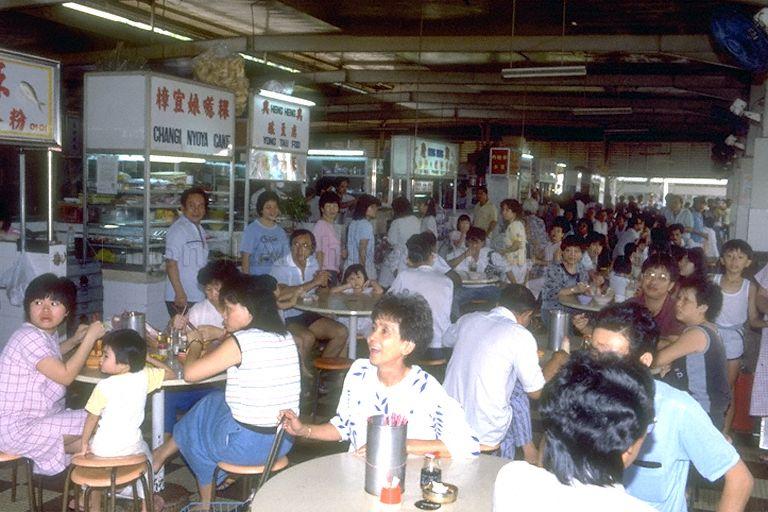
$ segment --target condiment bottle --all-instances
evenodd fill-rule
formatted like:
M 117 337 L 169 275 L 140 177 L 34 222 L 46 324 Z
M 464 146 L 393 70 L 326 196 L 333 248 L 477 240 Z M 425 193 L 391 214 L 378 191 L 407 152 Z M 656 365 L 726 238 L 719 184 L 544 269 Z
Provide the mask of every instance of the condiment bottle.
M 158 338 L 157 350 L 159 355 L 164 356 L 168 356 L 168 335 L 165 333 L 159 333 Z
M 420 479 L 420 485 L 423 490 L 427 486 L 432 482 L 441 482 L 442 475 L 440 465 L 437 459 L 438 455 L 433 453 L 425 454 L 424 464 L 421 470 Z

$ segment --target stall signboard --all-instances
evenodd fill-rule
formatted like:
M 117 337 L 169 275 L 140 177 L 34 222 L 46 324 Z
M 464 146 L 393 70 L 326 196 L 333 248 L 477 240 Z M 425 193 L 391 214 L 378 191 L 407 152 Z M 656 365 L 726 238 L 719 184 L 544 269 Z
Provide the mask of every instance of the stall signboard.
M 489 160 L 490 164 L 490 173 L 493 175 L 505 175 L 509 174 L 510 166 L 511 150 L 508 148 L 492 147 L 490 150 Z
M 307 154 L 308 150 L 310 118 L 310 111 L 309 107 L 270 98 L 256 94 L 253 98 L 250 130 L 250 147 L 275 151 Z
M 58 62 L 8 51 L 0 49 L 0 142 L 8 142 L 22 145 L 29 144 L 60 145 L 61 141 L 60 118 L 60 66 Z
M 455 176 L 458 168 L 458 145 L 444 142 L 415 138 L 414 159 L 414 175 L 436 177 L 450 177 Z
M 182 154 L 227 157 L 232 155 L 234 144 L 235 99 L 233 93 L 188 81 L 183 81 L 161 76 L 151 76 L 150 147 L 152 152 L 170 152 Z

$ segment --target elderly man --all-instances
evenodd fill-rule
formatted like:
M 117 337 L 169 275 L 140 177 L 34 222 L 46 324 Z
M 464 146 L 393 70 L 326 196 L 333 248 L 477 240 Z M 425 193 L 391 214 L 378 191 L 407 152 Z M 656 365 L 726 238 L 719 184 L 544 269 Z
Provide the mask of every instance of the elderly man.
M 655 415 L 655 426 L 645 441 L 634 464 L 625 471 L 623 480 L 628 492 L 663 512 L 683 512 L 687 511 L 685 491 L 689 468 L 692 462 L 700 474 L 712 482 L 724 477 L 724 487 L 717 510 L 742 511 L 748 501 L 753 484 L 752 476 L 736 451 L 713 425 L 708 415 L 691 396 L 655 379 L 654 403 Z M 638 360 L 647 367 L 652 363 L 658 337 L 658 329 L 649 310 L 637 303 L 626 302 L 604 309 L 598 316 L 591 340 L 591 350 L 598 354 L 611 354 L 626 360 Z
M 309 230 L 297 229 L 290 236 L 290 252 L 273 264 L 270 274 L 279 282 L 281 296 L 293 294 L 300 296 L 318 287 L 327 286 L 329 275 L 326 271 L 320 271 L 317 260 L 313 256 L 316 246 L 314 235 Z M 339 357 L 346 347 L 347 333 L 346 327 L 340 323 L 315 313 L 289 309 L 284 312 L 287 328 L 294 337 L 299 351 L 302 373 L 305 378 L 311 376 L 310 361 L 311 350 L 318 339 L 329 340 L 323 352 L 323 357 Z

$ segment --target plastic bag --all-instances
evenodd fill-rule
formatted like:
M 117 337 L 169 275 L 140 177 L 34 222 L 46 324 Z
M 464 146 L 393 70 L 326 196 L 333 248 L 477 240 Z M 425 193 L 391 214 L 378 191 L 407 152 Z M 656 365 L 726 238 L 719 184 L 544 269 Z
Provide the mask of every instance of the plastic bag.
M 242 115 L 245 111 L 247 105 L 249 88 L 249 82 L 245 74 L 245 61 L 238 53 L 232 51 L 226 43 L 219 43 L 212 48 L 197 56 L 193 60 L 193 69 L 195 78 L 199 81 L 231 90 L 235 95 L 235 109 L 237 115 Z
M 4 287 L 10 303 L 15 306 L 22 306 L 26 289 L 29 284 L 36 276 L 35 270 L 29 257 L 26 253 L 20 256 L 13 266 L 0 276 L 0 287 Z

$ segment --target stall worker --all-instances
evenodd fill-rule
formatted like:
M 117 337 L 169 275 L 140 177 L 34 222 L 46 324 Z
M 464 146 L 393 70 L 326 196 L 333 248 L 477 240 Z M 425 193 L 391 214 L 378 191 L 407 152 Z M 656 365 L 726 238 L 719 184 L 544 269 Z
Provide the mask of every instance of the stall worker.
M 169 227 L 166 237 L 166 246 L 165 250 L 166 270 L 165 298 L 168 312 L 171 317 L 184 311 L 205 298 L 202 289 L 198 286 L 197 279 L 198 272 L 205 266 L 208 260 L 209 250 L 205 232 L 200 223 L 207 213 L 208 199 L 206 192 L 201 188 L 196 187 L 185 190 L 181 196 L 181 216 Z
M 249 224 L 243 232 L 240 250 L 242 271 L 247 274 L 256 275 L 269 274 L 273 264 L 288 253 L 288 238 L 282 227 L 277 223 L 277 219 L 280 214 L 279 199 L 276 193 L 267 190 L 259 196 L 256 205 L 256 210 L 259 217 Z

